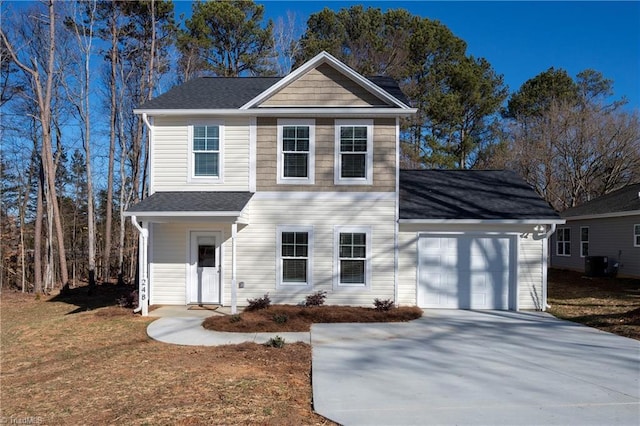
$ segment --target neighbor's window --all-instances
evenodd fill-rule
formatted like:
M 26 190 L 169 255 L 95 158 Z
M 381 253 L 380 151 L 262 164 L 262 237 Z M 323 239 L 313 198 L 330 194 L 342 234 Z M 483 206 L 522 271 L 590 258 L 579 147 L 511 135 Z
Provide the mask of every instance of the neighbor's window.
M 368 286 L 370 281 L 370 256 L 371 238 L 370 229 L 365 227 L 355 227 L 353 228 L 338 228 L 336 231 L 337 247 L 337 256 L 336 263 L 338 267 L 337 280 L 337 286 L 352 286 L 361 287 Z
M 634 227 L 634 246 L 636 247 L 640 247 L 640 224 L 635 224 Z
M 314 183 L 314 165 L 315 161 L 314 148 L 314 137 L 315 127 L 314 120 L 278 120 L 278 183 L 309 184 Z
M 559 228 L 557 232 L 557 255 L 562 256 L 571 256 L 571 228 Z
M 192 125 L 192 131 L 193 135 L 192 142 L 192 176 L 196 178 L 220 178 L 221 162 L 221 125 Z
M 589 227 L 582 227 L 580 228 L 581 242 L 581 257 L 584 257 L 589 256 Z
M 312 228 L 308 227 L 299 228 L 291 227 L 278 227 L 279 248 L 277 269 L 278 271 L 278 281 L 280 285 L 311 285 L 311 265 L 310 263 L 313 245 Z
M 373 144 L 373 120 L 336 120 L 336 152 L 335 167 L 336 171 L 335 182 L 346 184 L 372 184 Z

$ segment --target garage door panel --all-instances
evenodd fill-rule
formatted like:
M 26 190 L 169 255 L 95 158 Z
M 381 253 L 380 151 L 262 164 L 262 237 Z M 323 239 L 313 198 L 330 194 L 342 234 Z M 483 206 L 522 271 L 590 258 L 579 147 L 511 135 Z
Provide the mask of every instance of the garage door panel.
M 432 308 L 493 309 L 508 309 L 510 278 L 513 266 L 510 262 L 512 243 L 510 237 L 463 236 L 424 236 L 419 239 L 419 259 L 418 302 L 421 307 Z

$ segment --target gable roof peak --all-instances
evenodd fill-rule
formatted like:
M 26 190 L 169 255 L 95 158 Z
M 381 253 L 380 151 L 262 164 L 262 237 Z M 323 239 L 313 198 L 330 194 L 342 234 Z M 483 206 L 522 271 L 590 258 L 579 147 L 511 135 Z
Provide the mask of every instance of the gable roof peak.
M 301 77 L 311 70 L 317 68 L 322 65 L 327 64 L 346 76 L 372 94 L 394 106 L 401 109 L 410 110 L 410 107 L 371 80 L 363 76 L 343 63 L 328 52 L 322 51 L 263 92 L 255 97 L 240 108 L 242 110 L 253 108 L 269 98 L 283 88 L 287 86 Z

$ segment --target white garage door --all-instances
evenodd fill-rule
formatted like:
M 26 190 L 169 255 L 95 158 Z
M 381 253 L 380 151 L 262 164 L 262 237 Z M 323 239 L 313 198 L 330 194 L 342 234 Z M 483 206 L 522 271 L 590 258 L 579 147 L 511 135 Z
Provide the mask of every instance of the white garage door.
M 419 264 L 418 269 L 418 306 L 426 308 L 481 309 L 509 309 L 509 297 L 513 279 L 515 262 L 512 258 L 515 244 L 512 237 L 506 236 L 432 235 L 420 236 L 418 247 Z

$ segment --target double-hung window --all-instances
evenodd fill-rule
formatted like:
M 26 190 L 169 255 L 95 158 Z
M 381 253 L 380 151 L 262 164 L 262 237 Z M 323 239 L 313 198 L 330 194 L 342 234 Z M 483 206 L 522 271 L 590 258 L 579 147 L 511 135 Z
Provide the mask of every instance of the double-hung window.
M 556 254 L 559 256 L 571 256 L 571 228 L 559 228 L 557 231 L 557 249 Z
M 222 123 L 207 123 L 205 124 L 194 124 L 190 126 L 190 179 L 196 181 L 207 180 L 220 181 L 222 177 Z
M 336 184 L 373 184 L 373 120 L 336 120 L 335 125 L 335 173 L 334 180 Z
M 278 226 L 277 231 L 278 250 L 277 263 L 278 285 L 283 286 L 312 286 L 312 266 L 313 240 L 313 227 L 298 227 Z
M 580 249 L 580 256 L 583 257 L 589 256 L 589 227 L 581 227 L 580 230 L 580 240 L 581 244 Z
M 335 232 L 335 264 L 337 268 L 334 285 L 336 287 L 369 287 L 371 276 L 370 260 L 371 244 L 371 227 L 336 227 Z
M 278 172 L 277 183 L 282 184 L 313 184 L 315 172 L 315 121 L 304 119 L 279 119 L 278 124 L 277 136 L 278 138 L 278 157 L 277 164 Z
M 634 227 L 634 247 L 640 247 L 640 224 L 635 224 Z

